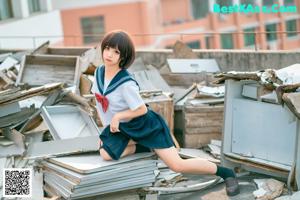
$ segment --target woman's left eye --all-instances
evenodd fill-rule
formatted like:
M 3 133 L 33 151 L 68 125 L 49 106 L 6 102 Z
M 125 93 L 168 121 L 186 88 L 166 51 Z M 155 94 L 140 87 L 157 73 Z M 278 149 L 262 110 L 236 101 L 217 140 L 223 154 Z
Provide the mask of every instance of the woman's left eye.
M 115 51 L 116 54 L 120 54 L 120 52 L 119 51 Z

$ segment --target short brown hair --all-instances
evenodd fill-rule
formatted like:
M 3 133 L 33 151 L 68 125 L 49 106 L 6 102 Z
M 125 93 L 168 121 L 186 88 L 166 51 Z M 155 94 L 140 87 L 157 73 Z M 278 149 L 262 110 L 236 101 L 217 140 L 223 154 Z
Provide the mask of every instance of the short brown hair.
M 120 61 L 121 59 L 119 66 L 123 69 L 127 69 L 133 62 L 135 58 L 135 48 L 131 38 L 130 38 L 129 34 L 124 31 L 120 30 L 117 30 L 110 32 L 105 35 L 101 43 L 101 47 L 102 55 L 103 57 L 103 52 L 106 46 L 118 49 L 120 52 Z

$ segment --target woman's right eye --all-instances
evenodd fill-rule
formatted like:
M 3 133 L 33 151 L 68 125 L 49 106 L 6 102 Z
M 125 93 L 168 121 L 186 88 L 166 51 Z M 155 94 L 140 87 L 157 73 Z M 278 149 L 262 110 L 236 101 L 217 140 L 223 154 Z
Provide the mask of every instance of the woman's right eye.
M 109 50 L 109 46 L 106 46 L 105 49 L 108 50 Z

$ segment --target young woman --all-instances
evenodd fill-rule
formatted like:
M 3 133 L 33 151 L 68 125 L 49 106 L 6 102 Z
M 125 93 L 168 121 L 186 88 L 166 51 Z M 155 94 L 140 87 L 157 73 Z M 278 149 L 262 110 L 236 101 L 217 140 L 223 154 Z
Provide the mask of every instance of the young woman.
M 122 31 L 113 31 L 105 35 L 101 43 L 102 57 L 104 65 L 97 68 L 95 74 L 95 81 L 91 90 L 95 95 L 97 102 L 97 109 L 101 120 L 105 128 L 100 135 L 100 146 L 99 150 L 101 157 L 105 160 L 116 160 L 122 157 L 139 152 L 143 152 L 153 150 L 165 163 L 171 170 L 182 173 L 205 174 L 210 174 L 222 177 L 225 181 L 227 194 L 231 196 L 235 195 L 239 193 L 238 183 L 234 172 L 230 169 L 215 164 L 206 160 L 198 158 L 186 159 L 182 159 L 179 155 L 172 141 L 169 130 L 163 118 L 146 106 L 139 94 L 139 88 L 138 84 L 126 69 L 131 65 L 135 58 L 135 49 L 132 40 L 126 32 Z

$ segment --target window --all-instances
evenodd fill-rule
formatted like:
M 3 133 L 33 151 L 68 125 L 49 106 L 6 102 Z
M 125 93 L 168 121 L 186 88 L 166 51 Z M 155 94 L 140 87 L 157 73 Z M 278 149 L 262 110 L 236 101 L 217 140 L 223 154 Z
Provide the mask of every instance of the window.
M 28 5 L 30 14 L 31 13 L 33 13 L 41 11 L 40 4 L 39 0 L 28 0 Z
M 244 45 L 246 46 L 255 45 L 255 28 L 246 28 L 248 29 L 244 29 Z
M 274 0 L 263 0 L 263 6 L 271 6 L 275 3 Z
M 199 41 L 193 41 L 191 42 L 187 42 L 186 45 L 192 49 L 200 49 L 201 46 Z
M 211 46 L 212 36 L 207 36 L 206 35 L 205 40 L 206 49 L 211 49 Z
M 294 0 L 283 0 L 284 2 L 285 7 L 286 6 L 290 5 L 294 5 Z
M 100 38 L 100 36 L 97 36 L 104 33 L 104 17 L 102 16 L 97 16 L 95 17 L 87 17 L 81 18 L 81 26 L 83 35 L 83 40 L 84 44 L 99 42 Z
M 255 5 L 255 1 L 253 0 L 240 0 L 240 4 L 244 4 L 248 5 L 249 4 L 253 6 Z
M 286 21 L 286 31 L 289 32 L 291 33 L 287 33 L 287 37 L 289 37 L 296 36 L 297 34 L 297 20 L 295 19 L 296 20 L 292 20 Z
M 221 44 L 223 49 L 233 49 L 234 45 L 233 44 L 233 35 L 231 33 L 227 33 L 225 34 L 221 34 Z
M 13 18 L 12 5 L 12 4 L 11 0 L 0 0 L 0 20 L 4 20 L 6 19 Z
M 208 1 L 210 0 L 191 0 L 191 6 L 193 19 L 198 19 L 203 18 L 208 14 L 209 10 L 209 3 Z
M 266 34 L 267 41 L 272 41 L 277 39 L 276 28 L 276 24 L 268 24 L 270 25 L 266 25 L 265 28 L 267 33 Z
M 232 6 L 233 4 L 232 0 L 216 0 L 216 4 L 218 4 L 222 7 L 223 6 Z

